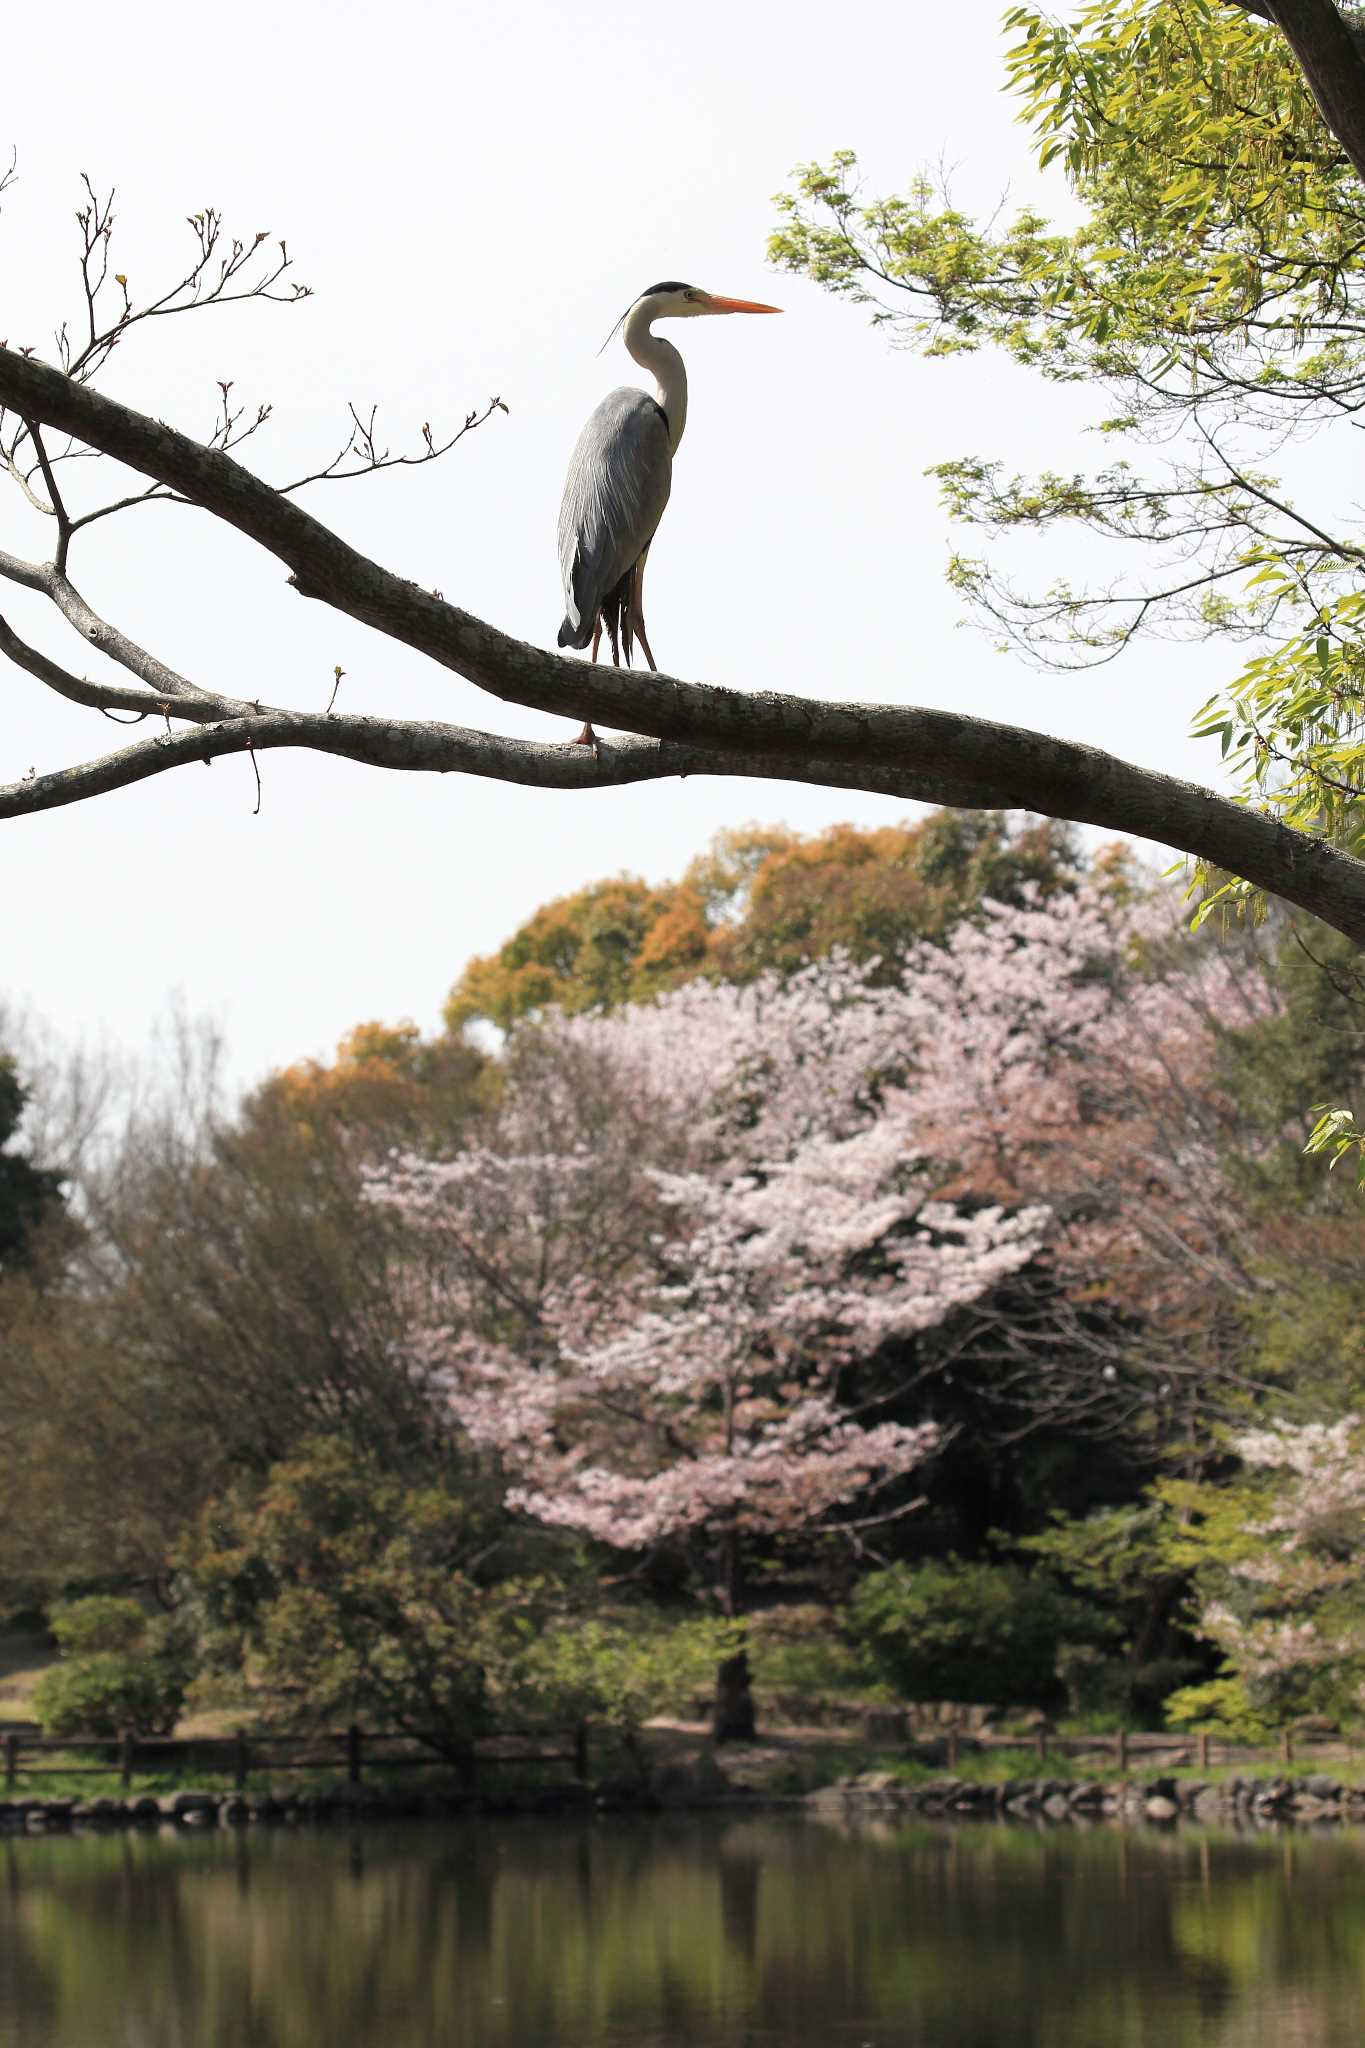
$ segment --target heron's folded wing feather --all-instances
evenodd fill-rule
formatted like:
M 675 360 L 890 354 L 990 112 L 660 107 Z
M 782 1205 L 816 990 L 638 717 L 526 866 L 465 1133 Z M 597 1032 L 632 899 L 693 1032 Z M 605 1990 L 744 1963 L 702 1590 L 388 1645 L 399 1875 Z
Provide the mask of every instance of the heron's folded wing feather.
M 607 593 L 634 565 L 652 539 L 668 499 L 671 482 L 671 450 L 666 419 L 657 402 L 635 387 L 621 387 L 606 396 L 589 418 L 573 451 L 560 510 L 559 549 L 568 622 L 578 626 L 594 619 Z

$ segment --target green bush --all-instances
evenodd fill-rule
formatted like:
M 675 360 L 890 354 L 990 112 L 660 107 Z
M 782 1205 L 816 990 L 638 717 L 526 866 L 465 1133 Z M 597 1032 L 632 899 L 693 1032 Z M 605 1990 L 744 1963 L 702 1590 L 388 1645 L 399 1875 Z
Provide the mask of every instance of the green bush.
M 850 1637 L 878 1673 L 901 1697 L 1006 1704 L 1039 1704 L 1058 1695 L 1058 1658 L 1064 1648 L 1074 1657 L 1076 1645 L 1103 1642 L 1107 1626 L 1090 1605 L 1067 1596 L 1045 1572 L 1027 1572 L 1013 1564 L 966 1561 L 950 1556 L 916 1565 L 897 1564 L 862 1581 L 851 1600 L 847 1626 Z
M 85 1735 L 114 1736 L 126 1728 L 142 1735 L 171 1733 L 182 1708 L 186 1687 L 184 1677 L 154 1657 L 110 1651 L 100 1652 L 62 1662 L 45 1673 L 34 1688 L 33 1706 L 46 1735 L 60 1737 Z
M 34 1689 L 32 1704 L 46 1735 L 59 1737 L 87 1735 L 112 1736 L 126 1728 L 143 1735 L 171 1733 L 178 1719 L 193 1670 L 193 1649 L 187 1631 L 175 1616 L 149 1617 L 135 1600 L 113 1596 L 94 1596 L 54 1608 L 49 1620 L 62 1660 L 41 1677 Z
M 1256 1744 L 1266 1741 L 1270 1733 L 1269 1723 L 1256 1709 L 1241 1679 L 1232 1674 L 1200 1684 L 1187 1686 L 1170 1694 L 1165 1703 L 1166 1720 L 1170 1728 L 1193 1732 L 1205 1732 L 1234 1742 Z
M 508 1668 L 505 1705 L 526 1714 L 560 1720 L 592 1719 L 608 1726 L 644 1775 L 648 1767 L 640 1736 L 647 1720 L 714 1680 L 717 1665 L 743 1645 L 743 1631 L 737 1624 L 714 1618 L 699 1618 L 667 1624 L 639 1612 L 604 1618 L 567 1613 L 525 1647 L 516 1666 Z
M 433 1484 L 410 1484 L 344 1439 L 308 1439 L 261 1482 L 246 1481 L 207 1510 L 186 1565 L 204 1616 L 206 1648 L 222 1669 L 247 1661 L 273 1696 L 272 1711 L 308 1728 L 357 1718 L 381 1729 L 418 1731 L 454 1758 L 491 1724 L 496 1675 L 542 1628 L 549 1595 L 539 1579 L 484 1580 L 485 1560 L 506 1555 L 507 1546 L 482 1499 Z
M 805 1602 L 761 1611 L 750 1618 L 750 1656 L 756 1684 L 774 1692 L 815 1698 L 840 1696 L 865 1699 L 885 1690 L 874 1676 L 864 1653 L 848 1641 L 837 1618 L 827 1607 Z
M 102 1652 L 129 1652 L 144 1644 L 150 1627 L 149 1617 L 135 1599 L 117 1596 L 91 1596 L 52 1608 L 49 1623 L 61 1654 L 69 1657 L 84 1656 Z

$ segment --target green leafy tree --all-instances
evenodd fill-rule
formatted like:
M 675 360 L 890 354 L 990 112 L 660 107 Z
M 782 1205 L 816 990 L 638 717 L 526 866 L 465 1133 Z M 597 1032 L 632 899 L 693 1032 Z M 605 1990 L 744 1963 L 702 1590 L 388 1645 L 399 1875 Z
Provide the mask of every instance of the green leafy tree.
M 498 1529 L 476 1499 L 433 1485 L 411 1485 L 381 1469 L 374 1459 L 340 1438 L 314 1439 L 274 1467 L 263 1483 L 245 1484 L 207 1511 L 185 1561 L 206 1615 L 215 1662 L 230 1665 L 243 1658 L 276 1703 L 308 1726 L 358 1719 L 432 1738 L 443 1752 L 457 1758 L 491 1719 L 498 1671 L 515 1660 L 536 1612 L 537 1587 L 490 1582 L 487 1562 L 497 1547 Z
M 1175 1569 L 1165 1551 L 1165 1515 L 1160 1503 L 1149 1497 L 1072 1516 L 1054 1511 L 1046 1531 L 1019 1539 L 1017 1548 L 1043 1565 L 1057 1583 L 1094 1615 L 1105 1617 L 1099 1641 L 1092 1628 L 1058 1654 L 1058 1673 L 1067 1687 L 1070 1704 L 1075 1711 L 1113 1710 L 1142 1719 L 1152 1717 L 1176 1685 L 1197 1675 L 1207 1664 L 1179 1621 L 1179 1608 L 1189 1589 L 1189 1571 Z
M 1075 526 L 1115 546 L 1132 566 L 1091 589 L 1062 578 L 1041 592 L 1018 588 L 999 561 L 959 553 L 949 575 L 977 616 L 1003 641 L 1041 662 L 1070 667 L 1107 661 L 1146 635 L 1187 636 L 1226 644 L 1231 656 L 1195 726 L 1219 746 L 1247 801 L 1353 852 L 1365 850 L 1365 556 L 1359 521 L 1344 504 L 1301 505 L 1265 464 L 1267 451 L 1322 428 L 1344 436 L 1365 399 L 1360 251 L 1365 211 L 1359 172 L 1323 117 L 1298 60 L 1313 54 L 1287 18 L 1310 14 L 1341 30 L 1333 9 L 1214 5 L 1208 0 L 1094 0 L 1063 23 L 1025 5 L 1010 9 L 1008 71 L 1046 163 L 1063 167 L 1081 214 L 1078 226 L 1059 231 L 1030 209 L 1004 225 L 978 225 L 927 177 L 898 197 L 863 194 L 851 150 L 800 169 L 770 246 L 774 261 L 860 303 L 931 357 L 994 346 L 1040 377 L 1095 389 L 1097 426 L 1115 452 L 1096 472 L 1018 476 L 994 454 L 956 455 L 936 468 L 950 514 L 989 538 Z M 1343 36 L 1342 63 L 1312 68 L 1318 98 L 1350 141 L 1350 109 L 1365 110 L 1365 69 Z M 1250 893 L 1220 876 L 1208 899 Z M 1289 41 L 1264 14 L 1286 19 Z
M 1329 1423 L 1296 1424 L 1276 1418 L 1231 1436 L 1228 1445 L 1240 1467 L 1221 1483 L 1168 1480 L 1158 1490 L 1170 1513 L 1166 1548 L 1175 1565 L 1193 1569 L 1195 1625 L 1224 1655 L 1220 1681 L 1236 1689 L 1218 1697 L 1225 1711 L 1242 1701 L 1250 1712 L 1273 1726 L 1305 1711 L 1358 1720 L 1365 1701 L 1365 1603 L 1360 1572 L 1365 1557 L 1365 1434 L 1358 1413 L 1348 1413 Z M 1177 1698 L 1172 1710 L 1188 1719 L 1196 1703 Z

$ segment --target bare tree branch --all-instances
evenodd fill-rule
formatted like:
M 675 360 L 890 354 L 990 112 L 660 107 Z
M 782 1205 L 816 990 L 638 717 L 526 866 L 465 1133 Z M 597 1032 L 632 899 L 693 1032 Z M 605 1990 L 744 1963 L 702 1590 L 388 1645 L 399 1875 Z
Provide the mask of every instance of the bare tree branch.
M 58 527 L 58 543 L 54 560 L 57 573 L 64 575 L 72 531 L 72 525 L 63 500 L 38 427 L 34 422 L 25 421 L 25 427 L 30 437 L 49 494 L 52 515 L 56 518 Z
M 327 465 L 278 488 L 283 494 L 293 493 L 308 484 L 370 474 L 389 467 L 418 466 L 438 459 L 452 450 L 465 435 L 485 424 L 495 411 L 507 412 L 508 408 L 500 397 L 491 397 L 481 414 L 477 408 L 470 411 L 460 428 L 443 441 L 436 442 L 429 423 L 424 422 L 421 431 L 423 446 L 421 453 L 393 455 L 387 447 L 380 448 L 375 439 L 377 408 L 372 406 L 367 419 L 363 419 L 352 404 L 349 408 L 353 425 L 349 439 Z M 356 458 L 352 467 L 341 467 L 351 455 Z
M 204 446 L 22 353 L 0 347 L 0 403 L 102 451 L 244 532 L 289 567 L 297 590 L 415 649 L 505 701 L 672 744 L 655 748 L 606 746 L 599 762 L 585 748 L 544 749 L 418 722 L 347 720 L 283 712 L 157 743 L 6 791 L 3 816 L 44 809 L 139 780 L 166 765 L 251 745 L 304 745 L 396 768 L 456 769 L 545 786 L 588 789 L 649 775 L 708 773 L 774 776 L 871 790 L 963 807 L 1020 807 L 1153 838 L 1241 876 L 1313 913 L 1365 946 L 1365 862 L 1199 787 L 1122 762 L 1094 748 L 952 712 L 745 692 L 600 666 L 535 649 L 379 566 L 222 451 Z M 43 573 L 19 563 L 17 580 L 44 589 Z
M 248 701 L 201 693 L 173 700 L 155 695 L 154 691 L 93 683 L 75 676 L 23 641 L 0 615 L 0 653 L 60 695 L 84 707 L 103 711 L 114 709 L 134 711 L 140 716 L 156 714 L 206 722 L 235 717 L 247 718 L 257 715 L 260 707 Z
M 57 333 L 58 358 L 67 374 L 84 382 L 95 375 L 128 331 L 140 323 L 204 307 L 258 299 L 294 303 L 311 296 L 311 288 L 295 282 L 276 290 L 291 263 L 283 238 L 276 245 L 279 254 L 264 255 L 269 231 L 259 231 L 248 241 L 233 237 L 222 256 L 223 225 L 221 213 L 209 206 L 186 218 L 197 247 L 196 259 L 180 279 L 139 306 L 134 303 L 125 272 L 112 275 L 120 297 L 111 320 L 101 314 L 99 303 L 110 282 L 110 251 L 115 222 L 113 189 L 102 201 L 88 175 L 81 174 L 87 200 L 76 216 L 80 231 L 85 340 L 74 348 L 65 324 Z M 251 271 L 263 255 L 267 267 L 252 278 Z
M 939 775 L 827 761 L 798 762 L 785 754 L 724 753 L 708 748 L 635 737 L 604 745 L 598 760 L 587 747 L 537 744 L 436 722 L 254 709 L 189 731 L 160 734 L 83 765 L 0 787 L 0 819 L 30 815 L 126 787 L 176 767 L 229 755 L 289 748 L 308 749 L 383 768 L 445 774 L 455 772 L 545 789 L 592 790 L 699 774 L 794 780 L 931 802 L 945 801 L 941 791 L 955 789 L 962 808 L 999 808 L 1013 801 L 978 788 L 952 785 Z M 179 717 L 198 717 L 200 706 L 151 704 L 138 692 L 101 692 L 63 675 L 62 694 L 79 701 L 146 706 Z M 47 682 L 52 665 L 25 648 L 20 664 Z M 13 634 L 0 621 L 0 651 L 12 654 Z
M 173 699 L 194 698 L 202 695 L 198 688 L 98 615 L 57 565 L 30 564 L 0 553 L 0 575 L 46 594 L 87 644 L 93 646 L 139 677 L 154 692 Z

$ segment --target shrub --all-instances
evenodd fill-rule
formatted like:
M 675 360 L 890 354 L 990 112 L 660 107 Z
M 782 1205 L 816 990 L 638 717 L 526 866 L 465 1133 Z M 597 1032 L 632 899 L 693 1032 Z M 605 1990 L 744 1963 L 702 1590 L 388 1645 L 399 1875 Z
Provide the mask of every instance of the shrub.
M 828 1607 L 800 1603 L 761 1611 L 749 1618 L 750 1654 L 757 1684 L 774 1692 L 813 1697 L 845 1695 L 863 1699 L 884 1689 L 874 1676 L 865 1654 L 849 1642 Z
M 567 1614 L 527 1646 L 514 1673 L 510 1671 L 503 1705 L 543 1718 L 570 1720 L 592 1718 L 612 1730 L 642 1775 L 647 1775 L 647 1762 L 640 1739 L 644 1725 L 653 1715 L 676 1705 L 713 1677 L 718 1664 L 743 1644 L 742 1632 L 735 1623 L 705 1617 L 666 1625 L 640 1614 L 607 1619 Z
M 143 1735 L 171 1733 L 184 1701 L 186 1686 L 183 1676 L 169 1669 L 154 1657 L 117 1652 L 100 1652 L 58 1664 L 43 1675 L 34 1688 L 33 1705 L 46 1736 L 114 1736 L 126 1728 Z
M 149 1617 L 135 1599 L 117 1596 L 92 1596 L 54 1607 L 49 1618 L 51 1630 L 62 1656 L 75 1657 L 104 1652 L 128 1652 L 145 1643 L 149 1628 Z
M 1014 1704 L 1047 1702 L 1058 1693 L 1058 1658 L 1064 1644 L 1074 1657 L 1076 1645 L 1103 1641 L 1107 1627 L 1090 1606 L 1064 1594 L 1047 1574 L 1008 1564 L 966 1561 L 951 1556 L 915 1565 L 898 1564 L 862 1580 L 851 1603 L 847 1630 L 881 1677 L 904 1697 Z
M 490 1673 L 538 1630 L 545 1597 L 539 1580 L 482 1581 L 480 1561 L 503 1550 L 480 1503 L 433 1485 L 412 1485 L 345 1440 L 308 1439 L 260 1483 L 246 1482 L 207 1510 L 187 1566 L 204 1613 L 209 1650 L 222 1666 L 247 1658 L 283 1713 L 309 1728 L 355 1718 L 384 1729 L 417 1731 L 455 1758 L 491 1721 Z
M 185 1629 L 174 1617 L 148 1617 L 135 1600 L 111 1596 L 95 1596 L 58 1607 L 50 1617 L 62 1660 L 37 1681 L 32 1704 L 46 1735 L 61 1737 L 82 1735 L 112 1736 L 126 1728 L 143 1735 L 171 1733 L 180 1713 L 193 1668 L 193 1651 Z
M 1164 1703 L 1168 1726 L 1177 1729 L 1213 1734 L 1235 1742 L 1254 1744 L 1265 1742 L 1270 1732 L 1269 1725 L 1253 1704 L 1241 1679 L 1228 1675 L 1201 1684 L 1188 1686 L 1171 1694 Z

